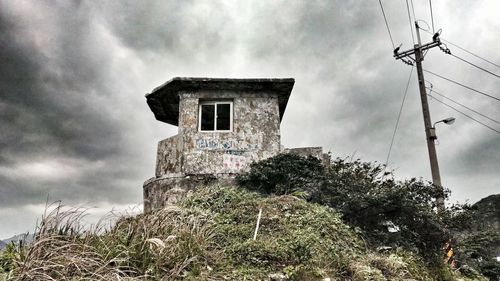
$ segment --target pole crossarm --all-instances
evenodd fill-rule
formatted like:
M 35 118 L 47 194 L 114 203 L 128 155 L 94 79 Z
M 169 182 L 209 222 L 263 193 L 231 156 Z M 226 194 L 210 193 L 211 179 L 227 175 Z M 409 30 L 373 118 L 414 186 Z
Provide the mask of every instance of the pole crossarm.
M 423 51 L 430 49 L 434 47 L 440 46 L 442 44 L 438 37 L 438 40 L 430 43 L 425 44 L 419 47 L 416 47 L 412 49 L 401 52 L 396 52 L 393 56 L 397 59 L 401 59 L 409 56 L 415 54 L 415 53 L 419 48 L 422 52 Z

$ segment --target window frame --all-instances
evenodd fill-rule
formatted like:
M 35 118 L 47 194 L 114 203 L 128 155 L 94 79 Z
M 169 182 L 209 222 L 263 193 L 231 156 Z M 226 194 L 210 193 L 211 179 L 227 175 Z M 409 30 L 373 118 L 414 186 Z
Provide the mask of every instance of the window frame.
M 210 100 L 208 101 L 200 101 L 198 105 L 198 131 L 201 132 L 232 132 L 233 130 L 233 101 L 231 100 Z M 230 129 L 228 130 L 217 130 L 217 105 L 220 104 L 229 104 L 229 125 Z M 201 129 L 202 117 L 202 109 L 203 105 L 214 105 L 214 130 L 203 130 Z

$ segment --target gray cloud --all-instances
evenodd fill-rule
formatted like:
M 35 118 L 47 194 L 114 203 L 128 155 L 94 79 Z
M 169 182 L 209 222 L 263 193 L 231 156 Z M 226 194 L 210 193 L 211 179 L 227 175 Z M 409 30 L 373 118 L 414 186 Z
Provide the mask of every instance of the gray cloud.
M 56 199 L 60 198 L 70 202 L 107 200 L 115 202 L 132 201 L 131 189 L 141 181 L 133 177 L 141 174 L 141 168 L 136 172 L 123 163 L 134 163 L 129 156 L 140 152 L 129 151 L 130 145 L 124 129 L 128 125 L 114 116 L 113 107 L 121 93 L 116 93 L 117 86 L 108 84 L 112 77 L 111 58 L 106 50 L 101 47 L 106 42 L 100 42 L 95 30 L 98 26 L 92 22 L 87 8 L 75 2 L 49 6 L 39 2 L 40 7 L 24 7 L 19 11 L 2 9 L 0 29 L 2 45 L 0 71 L 2 78 L 0 84 L 2 95 L 0 101 L 1 131 L 0 140 L 1 146 L 0 187 L 2 191 L 0 205 L 4 207 L 29 203 L 40 203 L 49 194 Z M 41 12 L 37 17 L 30 13 Z M 131 185 L 124 190 L 124 183 Z M 40 8 L 39 12 L 30 9 Z M 133 191 L 134 196 L 141 193 Z M 50 176 L 57 173 L 62 176 Z
M 257 1 L 253 2 L 209 1 L 86 2 L 78 1 L 44 2 L 8 2 L 0 0 L 0 94 L 0 209 L 26 208 L 44 203 L 48 194 L 69 204 L 107 202 L 103 205 L 132 204 L 142 201 L 141 183 L 154 173 L 156 141 L 176 133 L 175 127 L 155 121 L 145 102 L 144 94 L 174 76 L 251 77 L 295 77 L 296 83 L 282 123 L 282 141 L 287 146 L 323 146 L 337 156 L 354 155 L 368 161 L 384 162 L 410 68 L 394 59 L 378 2 L 314 1 Z M 435 120 L 453 115 L 458 121 L 451 127 L 438 126 L 440 160 L 443 181 L 456 194 L 455 201 L 470 198 L 474 201 L 496 190 L 498 182 L 500 136 L 432 100 L 431 111 Z M 494 12 L 497 5 L 494 1 L 481 4 L 447 1 L 434 4 L 436 26 L 443 29 L 443 36 L 471 50 L 477 50 L 498 64 L 500 58 L 492 48 L 500 43 L 497 35 L 500 24 Z M 416 78 L 414 72 L 389 164 L 398 177 L 430 177 Z M 498 96 L 499 81 L 435 50 L 426 54 L 425 67 Z M 426 79 L 433 82 L 435 89 L 496 119 L 500 118 L 497 104 L 427 74 Z M 413 44 L 409 29 L 405 3 L 383 1 L 395 44 L 404 43 L 402 49 L 409 49 Z M 429 21 L 427 1 L 415 1 L 417 17 Z M 454 53 L 472 60 L 468 54 L 449 46 Z M 467 192 L 472 183 L 480 192 Z M 24 216 L 20 224 L 33 224 Z M 430 40 L 430 35 L 423 33 L 423 42 Z M 0 224 L 13 222 L 0 218 Z
M 4 18 L 2 26 L 12 26 L 2 32 L 4 47 L 2 55 L 8 63 L 2 65 L 2 108 L 3 119 L 11 122 L 1 122 L 7 127 L 5 131 L 9 133 L 6 140 L 10 145 L 3 146 L 1 154 L 22 153 L 31 158 L 38 152 L 43 154 L 48 147 L 56 148 L 62 152 L 76 157 L 95 158 L 99 155 L 116 153 L 115 148 L 108 146 L 118 134 L 117 130 L 106 118 L 106 113 L 97 108 L 88 100 L 92 92 L 105 95 L 110 93 L 110 89 L 106 89 L 103 84 L 104 71 L 96 66 L 101 61 L 90 57 L 102 55 L 98 53 L 91 53 L 81 36 L 86 30 L 84 21 L 76 19 L 73 26 L 61 20 L 55 20 L 53 28 L 69 28 L 72 32 L 57 34 L 60 40 L 48 46 L 37 46 L 21 27 L 16 27 L 14 18 Z M 47 54 L 57 57 L 48 59 Z

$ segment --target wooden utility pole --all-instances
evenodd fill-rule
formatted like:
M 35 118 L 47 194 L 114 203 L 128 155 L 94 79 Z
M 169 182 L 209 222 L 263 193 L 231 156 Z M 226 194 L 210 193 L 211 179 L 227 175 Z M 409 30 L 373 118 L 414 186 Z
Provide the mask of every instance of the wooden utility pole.
M 414 65 L 411 61 L 402 58 L 410 57 L 416 64 L 422 108 L 425 130 L 428 150 L 433 184 L 438 190 L 438 195 L 436 198 L 436 203 L 439 213 L 445 210 L 444 201 L 444 190 L 442 186 L 436 150 L 434 141 L 437 139 L 431 120 L 426 91 L 422 65 L 422 61 L 424 60 L 423 51 L 441 45 L 439 38 L 439 34 L 436 33 L 433 37 L 433 42 L 422 45 L 420 35 L 418 23 L 415 22 L 418 44 L 415 44 L 413 49 L 412 49 L 399 53 L 397 48 L 394 52 L 394 56 L 396 59 L 400 59 L 406 63 Z M 414 54 L 414 59 L 410 56 Z

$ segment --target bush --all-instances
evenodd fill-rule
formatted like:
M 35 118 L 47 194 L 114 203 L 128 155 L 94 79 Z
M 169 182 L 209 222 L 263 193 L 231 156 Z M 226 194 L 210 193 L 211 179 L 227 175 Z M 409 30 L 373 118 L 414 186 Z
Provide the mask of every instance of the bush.
M 500 235 L 497 231 L 490 229 L 479 229 L 478 231 L 474 231 L 463 233 L 461 235 L 456 246 L 457 254 L 456 258 L 460 265 L 466 265 L 465 268 L 469 266 L 478 270 L 482 274 L 492 280 L 500 280 L 500 263 L 495 260 L 500 242 Z
M 435 211 L 435 200 L 438 190 L 431 184 L 419 180 L 413 179 L 402 182 L 394 181 L 390 172 L 386 172 L 383 165 L 364 162 L 357 160 L 353 161 L 337 158 L 325 169 L 319 160 L 313 157 L 304 157 L 288 154 L 283 154 L 252 164 L 248 173 L 239 177 L 239 181 L 242 186 L 266 193 L 283 194 L 293 193 L 298 194 L 304 193 L 307 200 L 334 208 L 341 212 L 345 221 L 359 229 L 372 247 L 382 246 L 404 247 L 411 250 L 417 250 L 429 260 L 441 257 L 441 247 L 449 238 L 449 233 Z
M 419 180 L 413 179 L 401 182 L 393 180 L 391 173 L 385 172 L 382 165 L 363 162 L 358 160 L 350 162 L 337 158 L 332 164 L 327 175 L 328 183 L 314 199 L 318 202 L 336 208 L 340 211 L 347 222 L 360 228 L 371 245 L 378 246 L 383 245 L 396 247 L 401 246 L 411 250 L 418 249 L 421 255 L 429 259 L 441 256 L 440 249 L 450 236 L 441 219 L 435 212 L 435 200 L 438 190 L 432 185 Z
M 292 154 L 278 154 L 280 155 L 251 164 L 249 173 L 244 174 L 237 177 L 238 183 L 243 186 L 249 189 L 258 191 L 269 194 L 281 195 L 290 194 L 300 194 L 302 196 L 309 197 L 313 194 L 317 194 L 325 182 L 325 169 L 320 160 L 312 156 L 304 157 Z

